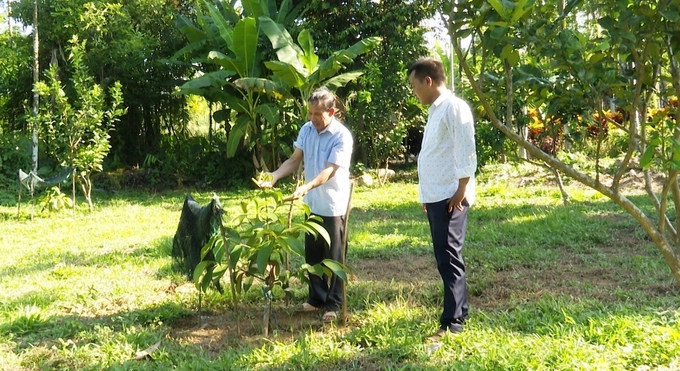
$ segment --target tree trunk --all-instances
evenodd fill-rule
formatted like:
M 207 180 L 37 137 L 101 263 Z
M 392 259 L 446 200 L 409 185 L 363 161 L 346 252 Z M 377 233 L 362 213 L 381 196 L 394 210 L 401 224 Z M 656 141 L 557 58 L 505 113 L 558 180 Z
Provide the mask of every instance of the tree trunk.
M 12 5 L 10 0 L 7 0 L 7 15 L 8 29 L 9 43 L 10 47 L 13 46 L 13 35 L 11 19 L 12 19 L 11 14 L 11 5 Z
M 39 57 L 38 10 L 38 0 L 34 0 L 33 15 L 33 85 L 35 86 L 39 81 Z M 32 130 L 32 171 L 37 174 L 38 166 L 38 123 L 34 122 Z M 34 117 L 37 117 L 39 110 L 39 95 L 37 91 L 34 91 L 33 96 L 33 113 Z

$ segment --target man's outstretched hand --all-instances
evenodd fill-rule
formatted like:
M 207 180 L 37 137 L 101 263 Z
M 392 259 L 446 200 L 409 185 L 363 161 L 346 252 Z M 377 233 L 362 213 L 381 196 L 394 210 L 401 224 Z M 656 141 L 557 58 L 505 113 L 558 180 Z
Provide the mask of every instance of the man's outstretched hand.
M 258 174 L 256 179 L 254 178 L 252 179 L 258 187 L 263 188 L 271 188 L 274 186 L 275 182 L 273 174 L 268 172 L 262 172 Z

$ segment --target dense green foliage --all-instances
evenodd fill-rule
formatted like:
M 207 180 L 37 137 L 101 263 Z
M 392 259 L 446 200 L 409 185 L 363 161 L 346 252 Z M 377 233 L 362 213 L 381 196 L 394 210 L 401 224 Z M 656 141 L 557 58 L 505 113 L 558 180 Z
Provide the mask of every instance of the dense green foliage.
M 177 131 L 181 132 L 186 124 L 187 116 L 184 97 L 172 94 L 176 87 L 175 81 L 191 71 L 185 66 L 169 65 L 163 61 L 181 48 L 181 36 L 174 23 L 175 16 L 191 11 L 189 2 L 137 0 L 120 3 L 107 1 L 63 0 L 45 0 L 38 2 L 38 26 L 40 38 L 40 67 L 43 72 L 51 62 L 66 66 L 63 71 L 65 80 L 71 76 L 66 48 L 70 39 L 75 36 L 88 42 L 88 52 L 85 58 L 85 64 L 93 74 L 96 83 L 101 84 L 106 88 L 115 81 L 120 81 L 127 111 L 111 133 L 112 156 L 118 164 L 129 165 L 141 164 L 148 153 L 158 153 L 164 145 L 165 138 Z M 32 60 L 32 35 L 15 31 L 13 45 L 1 52 L 17 55 L 7 60 L 15 73 L 0 81 L 0 85 L 11 92 L 9 101 L 0 108 L 0 123 L 7 129 L 20 130 L 25 121 L 32 92 L 32 72 L 28 61 Z M 12 9 L 17 21 L 29 26 L 33 24 L 33 1 L 23 0 L 13 2 Z
M 374 50 L 356 61 L 355 65 L 365 71 L 359 79 L 339 92 L 347 105 L 346 122 L 353 131 L 356 139 L 356 160 L 370 167 L 387 166 L 388 162 L 404 155 L 404 142 L 409 128 L 423 129 L 425 122 L 424 113 L 411 91 L 406 74 L 408 68 L 417 58 L 428 55 L 423 36 L 427 29 L 420 24 L 434 14 L 433 3 L 428 1 L 403 1 L 397 0 L 375 1 L 330 1 L 312 0 L 302 27 L 309 28 L 316 41 L 319 55 L 328 55 L 337 48 L 369 35 L 382 37 L 382 43 Z
M 103 160 L 110 150 L 109 137 L 110 129 L 124 112 L 120 107 L 122 101 L 120 82 L 113 83 L 107 92 L 99 85 L 94 83 L 92 77 L 83 60 L 86 53 L 86 43 L 74 37 L 70 41 L 69 60 L 72 64 L 73 70 L 72 86 L 67 86 L 74 91 L 74 100 L 70 101 L 66 93 L 66 88 L 59 79 L 59 68 L 53 64 L 47 74 L 47 83 L 38 82 L 34 88 L 44 101 L 37 116 L 28 121 L 38 127 L 38 131 L 48 145 L 46 152 L 52 155 L 62 166 L 72 169 L 73 201 L 74 206 L 76 182 L 81 188 L 90 208 L 94 207 L 91 198 L 92 186 L 91 173 L 103 171 Z M 107 98 L 110 102 L 110 107 L 105 104 Z
M 232 158 L 240 148 L 253 153 L 253 159 L 256 169 L 265 171 L 279 167 L 281 157 L 288 157 L 292 151 L 290 144 L 297 134 L 297 130 L 306 119 L 306 100 L 315 89 L 322 86 L 335 90 L 360 76 L 362 71 L 339 72 L 359 56 L 371 50 L 380 42 L 379 38 L 367 37 L 334 51 L 326 58 L 320 58 L 316 53 L 315 42 L 307 29 L 301 29 L 296 42 L 287 30 L 288 25 L 296 24 L 295 9 L 285 0 L 275 12 L 276 1 L 252 1 L 244 2 L 243 12 L 239 13 L 234 9 L 216 6 L 206 2 L 207 16 L 200 15 L 196 25 L 185 19 L 181 19 L 181 29 L 190 43 L 177 54 L 192 63 L 199 65 L 200 75 L 182 85 L 182 93 L 203 95 L 207 100 L 219 102 L 225 108 L 215 113 L 225 122 L 228 133 L 227 156 Z M 261 42 L 260 35 L 266 35 L 272 46 Z M 271 60 L 271 53 L 276 54 L 276 59 Z
M 678 65 L 680 4 L 676 1 L 601 1 L 596 8 L 578 0 L 557 7 L 533 1 L 507 2 L 474 0 L 467 2 L 441 2 L 457 58 L 469 86 L 473 90 L 482 122 L 490 124 L 526 152 L 515 154 L 525 159 L 542 163 L 557 175 L 564 174 L 611 198 L 637 220 L 660 250 L 676 278 L 680 283 L 680 246 L 677 227 L 673 221 L 680 217 L 678 174 L 680 157 L 678 109 L 677 98 L 680 94 L 680 69 Z M 641 209 L 637 200 L 630 199 L 621 192 L 623 178 L 632 172 L 643 174 L 646 193 L 656 208 L 651 212 Z M 559 151 L 585 147 L 592 160 L 592 170 L 580 169 L 556 157 Z M 665 180 L 660 192 L 656 191 L 652 179 L 656 171 L 662 171 Z M 608 169 L 611 178 L 605 175 L 604 159 L 610 156 L 618 157 L 617 166 Z M 590 138 L 596 143 L 587 149 Z
M 50 62 L 59 65 L 63 81 L 69 81 L 75 71 L 68 59 L 67 41 L 75 36 L 87 42 L 88 50 L 83 63 L 92 73 L 95 82 L 106 89 L 115 81 L 120 81 L 125 113 L 109 132 L 111 149 L 103 164 L 108 175 L 93 178 L 106 187 L 144 187 L 157 189 L 187 185 L 228 187 L 246 184 L 255 170 L 276 165 L 288 156 L 299 127 L 305 120 L 304 100 L 310 89 L 323 83 L 337 89 L 344 104 L 344 117 L 357 138 L 356 161 L 371 167 L 385 165 L 389 159 L 401 156 L 406 128 L 423 126 L 422 108 L 416 104 L 408 89 L 404 71 L 412 60 L 426 53 L 420 22 L 434 11 L 426 2 L 391 1 L 381 5 L 371 1 L 359 1 L 351 5 L 329 2 L 254 0 L 240 2 L 242 9 L 233 1 L 127 1 L 43 0 L 37 2 L 38 15 L 40 79 L 45 80 Z M 25 151 L 22 137 L 27 136 L 32 99 L 32 88 L 33 0 L 11 1 L 13 32 L 0 31 L 0 134 L 7 145 Z M 282 75 L 284 68 L 275 63 L 290 63 L 285 54 L 275 52 L 281 45 L 272 46 L 258 20 L 260 16 L 268 17 L 289 32 L 302 65 L 291 64 L 310 78 L 304 87 L 293 84 Z M 46 138 L 40 138 L 39 169 L 42 176 L 53 174 L 60 166 L 44 145 Z M 230 48 L 227 36 L 240 19 L 243 23 L 239 27 L 240 35 L 247 35 L 247 48 Z M 23 160 L 1 165 L 2 183 L 10 185 Z M 204 95 L 206 108 L 198 110 L 187 104 L 187 94 Z M 264 78 L 285 88 L 278 94 L 248 78 Z M 224 78 L 231 69 L 222 67 L 230 57 L 243 66 L 229 79 Z M 253 50 L 256 59 L 247 63 L 241 59 Z M 348 78 L 330 80 L 329 71 Z M 75 92 L 69 87 L 65 91 L 72 100 Z M 370 41 L 373 36 L 382 37 L 381 43 Z M 317 68 L 323 72 L 320 78 L 312 72 Z M 208 137 L 205 128 L 191 125 L 207 123 Z M 348 82 L 353 80 L 356 84 L 342 88 Z M 181 85 L 185 94 L 176 94 Z M 364 50 L 353 47 L 361 42 Z M 234 84 L 240 78 L 240 88 Z

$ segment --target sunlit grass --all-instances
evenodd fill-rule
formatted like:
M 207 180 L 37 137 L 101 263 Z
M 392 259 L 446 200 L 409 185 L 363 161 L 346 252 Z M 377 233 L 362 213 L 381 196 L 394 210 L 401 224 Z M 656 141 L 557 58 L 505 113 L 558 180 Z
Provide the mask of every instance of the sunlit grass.
M 115 195 L 95 195 L 96 211 L 50 214 L 36 210 L 30 220 L 30 206 L 24 205 L 18 218 L 16 205 L 0 206 L 0 370 L 168 370 L 397 370 L 674 370 L 680 368 L 680 291 L 664 260 L 635 221 L 604 197 L 567 181 L 571 203 L 564 206 L 561 194 L 547 176 L 529 168 L 505 166 L 479 178 L 478 199 L 470 214 L 465 253 L 468 272 L 471 316 L 462 334 L 446 338 L 438 350 L 423 344 L 424 338 L 436 329 L 441 307 L 441 287 L 432 256 L 427 222 L 417 198 L 417 186 L 412 182 L 356 189 L 350 220 L 349 267 L 374 266 L 370 275 L 355 271 L 347 291 L 351 318 L 346 326 L 292 328 L 291 334 L 263 339 L 251 334 L 241 340 L 223 339 L 201 344 L 172 334 L 174 326 L 187 319 L 198 323 L 198 295 L 193 285 L 172 269 L 171 248 L 185 193 L 147 194 L 122 192 Z M 257 197 L 258 191 L 218 192 L 226 213 L 225 223 L 240 213 L 240 200 Z M 210 291 L 202 297 L 202 314 L 217 316 L 228 312 L 229 295 Z M 253 290 L 245 298 L 245 321 L 260 321 L 261 292 Z M 161 346 L 147 360 L 134 360 L 135 354 L 161 340 Z M 200 204 L 209 202 L 212 192 L 191 192 Z M 307 288 L 297 283 L 292 292 L 302 301 Z M 410 269 L 421 263 L 425 272 Z

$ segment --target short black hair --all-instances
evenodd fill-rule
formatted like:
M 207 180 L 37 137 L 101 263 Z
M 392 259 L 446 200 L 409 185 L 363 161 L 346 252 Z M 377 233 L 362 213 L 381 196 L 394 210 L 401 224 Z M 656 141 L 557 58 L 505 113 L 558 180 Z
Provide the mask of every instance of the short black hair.
M 415 71 L 414 76 L 420 80 L 422 80 L 426 77 L 429 76 L 435 84 L 439 85 L 445 82 L 446 78 L 443 65 L 440 61 L 432 58 L 424 58 L 419 59 L 412 64 L 409 68 L 407 73 L 409 77 Z

